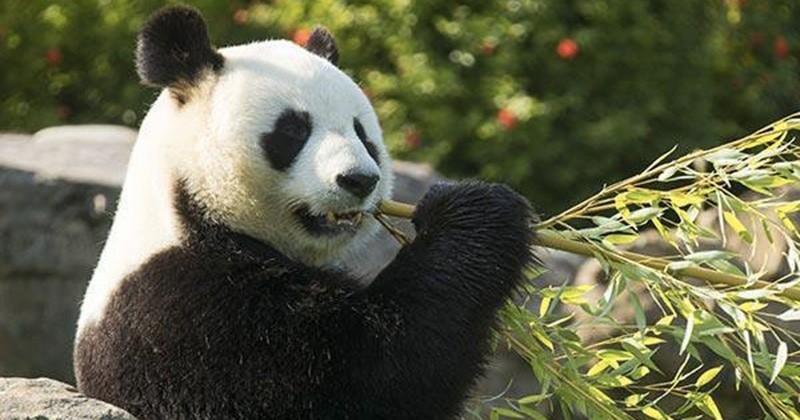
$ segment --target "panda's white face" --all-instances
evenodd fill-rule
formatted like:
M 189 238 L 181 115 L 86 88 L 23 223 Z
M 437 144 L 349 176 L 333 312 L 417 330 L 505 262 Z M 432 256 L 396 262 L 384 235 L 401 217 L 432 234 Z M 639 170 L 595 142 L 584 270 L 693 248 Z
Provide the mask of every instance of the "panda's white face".
M 224 66 L 216 73 L 208 72 L 185 104 L 174 107 L 175 113 L 192 114 L 199 129 L 186 131 L 194 138 L 184 140 L 178 171 L 192 193 L 211 213 L 214 218 L 235 230 L 265 241 L 292 258 L 314 266 L 334 264 L 349 252 L 357 251 L 376 231 L 378 224 L 370 215 L 381 199 L 390 197 L 392 182 L 391 162 L 385 147 L 377 118 L 369 102 L 359 87 L 333 64 L 288 41 L 266 41 L 218 50 L 224 58 Z

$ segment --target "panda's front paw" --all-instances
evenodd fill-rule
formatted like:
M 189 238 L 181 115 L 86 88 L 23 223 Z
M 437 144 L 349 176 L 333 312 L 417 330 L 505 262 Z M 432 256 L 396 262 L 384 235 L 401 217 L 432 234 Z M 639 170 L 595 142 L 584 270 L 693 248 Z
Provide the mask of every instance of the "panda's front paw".
M 504 233 L 511 236 L 528 235 L 535 218 L 531 207 L 527 200 L 504 185 L 473 181 L 458 183 L 442 183 L 434 185 L 422 199 L 412 220 L 419 234 L 447 231 L 452 229 Z

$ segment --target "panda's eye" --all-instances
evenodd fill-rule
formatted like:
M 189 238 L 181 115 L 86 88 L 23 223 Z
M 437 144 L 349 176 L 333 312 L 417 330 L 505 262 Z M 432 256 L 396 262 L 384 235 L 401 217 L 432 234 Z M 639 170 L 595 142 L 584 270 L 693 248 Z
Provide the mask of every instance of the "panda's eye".
M 285 109 L 276 121 L 272 131 L 261 135 L 260 144 L 268 160 L 273 168 L 280 171 L 286 170 L 292 163 L 296 157 L 300 152 L 311 134 L 312 128 L 312 121 L 309 113 L 290 109 Z
M 311 122 L 310 115 L 306 112 L 291 110 L 286 110 L 281 115 L 276 122 L 274 127 L 274 131 L 300 139 L 306 139 L 310 136 L 311 126 Z
M 365 130 L 363 126 L 357 118 L 354 118 L 354 129 L 358 137 L 362 143 L 365 147 L 368 153 L 373 159 L 376 163 L 380 164 L 378 151 L 374 143 L 369 141 Z

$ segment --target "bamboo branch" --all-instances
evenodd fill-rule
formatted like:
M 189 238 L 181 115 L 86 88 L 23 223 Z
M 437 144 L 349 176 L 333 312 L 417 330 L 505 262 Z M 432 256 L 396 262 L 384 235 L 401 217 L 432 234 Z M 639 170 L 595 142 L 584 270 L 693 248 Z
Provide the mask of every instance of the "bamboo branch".
M 672 271 L 677 274 L 702 280 L 713 284 L 731 286 L 746 286 L 750 288 L 768 288 L 771 284 L 764 281 L 758 280 L 748 285 L 748 280 L 744 277 L 715 271 L 699 267 L 688 267 Z M 568 239 L 550 232 L 541 231 L 537 233 L 536 245 L 589 257 L 594 257 L 595 253 L 602 250 L 587 243 Z M 607 252 L 606 256 L 617 261 L 633 261 L 639 264 L 661 271 L 666 271 L 670 261 L 662 259 L 625 251 Z M 384 215 L 410 219 L 413 215 L 416 208 L 412 205 L 389 200 L 385 200 L 380 203 L 378 211 Z M 800 288 L 791 287 L 775 294 L 786 297 L 796 301 L 800 301 Z

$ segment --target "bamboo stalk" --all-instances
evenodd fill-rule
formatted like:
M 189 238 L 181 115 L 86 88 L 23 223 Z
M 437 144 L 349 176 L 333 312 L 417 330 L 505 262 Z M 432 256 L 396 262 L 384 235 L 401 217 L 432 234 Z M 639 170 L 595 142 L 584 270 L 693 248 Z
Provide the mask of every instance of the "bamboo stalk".
M 541 230 L 537 235 L 537 245 L 589 257 L 594 257 L 596 249 L 589 244 L 569 239 Z M 748 282 L 745 277 L 715 271 L 699 267 L 688 267 L 674 271 L 679 274 L 715 284 L 731 286 L 745 286 Z M 616 254 L 609 254 L 608 257 L 620 261 L 629 260 L 660 271 L 666 270 L 670 262 L 663 259 L 625 251 L 617 251 Z M 385 215 L 404 218 L 411 218 L 416 210 L 413 205 L 398 202 L 390 200 L 385 200 L 380 203 L 378 211 Z M 800 302 L 800 288 L 794 287 L 783 290 L 776 294 Z M 767 288 L 771 284 L 767 282 L 757 280 L 748 286 L 748 288 Z

